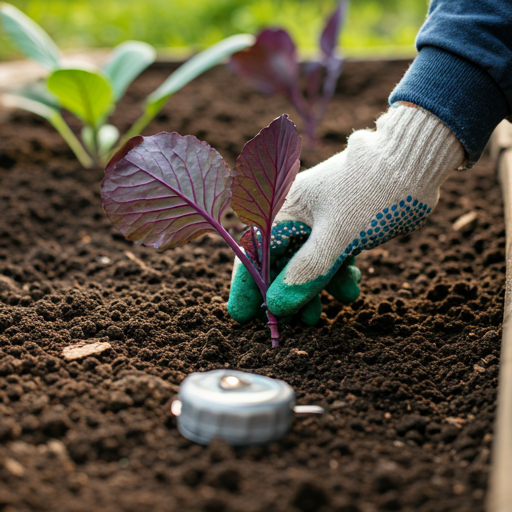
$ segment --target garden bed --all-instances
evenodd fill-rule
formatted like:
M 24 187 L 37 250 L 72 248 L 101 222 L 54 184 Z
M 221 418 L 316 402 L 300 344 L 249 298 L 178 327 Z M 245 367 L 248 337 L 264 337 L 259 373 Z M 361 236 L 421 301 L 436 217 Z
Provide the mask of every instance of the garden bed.
M 505 275 L 505 237 L 501 197 L 491 158 L 485 155 L 471 171 L 456 173 L 444 184 L 440 203 L 422 230 L 390 242 L 357 258 L 363 275 L 361 298 L 348 307 L 323 294 L 324 313 L 318 327 L 297 323 L 282 329 L 281 348 L 271 349 L 267 326 L 257 322 L 241 327 L 229 318 L 226 308 L 233 256 L 219 237 L 213 235 L 164 254 L 128 243 L 112 226 L 102 211 L 99 191 L 102 169 L 82 170 L 61 138 L 41 119 L 19 111 L 0 126 L 0 508 L 4 512 L 146 511 L 275 512 L 483 511 L 495 406 Z M 295 388 L 300 404 L 326 404 L 329 412 L 323 417 L 301 417 L 281 443 L 236 451 L 220 441 L 203 448 L 179 436 L 169 403 L 188 373 L 226 367 L 245 370 L 285 380 Z M 262 97 L 221 66 L 207 73 L 176 94 L 146 132 L 175 131 L 209 141 L 232 166 L 244 143 L 284 111 L 298 122 L 298 117 L 284 99 Z M 302 165 L 309 168 L 342 148 L 352 129 L 373 126 L 373 119 L 386 108 L 387 96 L 406 70 L 407 62 L 347 62 L 321 131 L 322 145 L 302 152 Z M 148 71 L 133 84 L 112 121 L 123 130 L 140 114 L 131 108 L 168 75 L 169 69 L 161 65 Z M 96 355 L 68 360 L 64 348 L 83 342 L 95 343 Z M 452 224 L 469 211 L 477 215 L 457 232 Z

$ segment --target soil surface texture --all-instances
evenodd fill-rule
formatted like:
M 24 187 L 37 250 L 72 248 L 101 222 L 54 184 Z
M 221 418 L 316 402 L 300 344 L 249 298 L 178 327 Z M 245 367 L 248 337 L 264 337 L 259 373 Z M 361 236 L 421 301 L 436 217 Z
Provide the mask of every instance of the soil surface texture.
M 281 347 L 272 350 L 267 327 L 257 321 L 241 327 L 229 318 L 226 310 L 233 256 L 218 236 L 207 236 L 184 247 L 161 254 L 125 241 L 102 212 L 99 190 L 103 169 L 83 170 L 57 133 L 42 119 L 17 111 L 0 128 L 0 512 L 166 512 L 179 510 L 213 512 L 366 512 L 389 511 L 440 512 L 482 512 L 489 468 L 496 394 L 505 275 L 505 237 L 501 197 L 492 163 L 487 155 L 470 171 L 456 173 L 445 183 L 439 205 L 421 231 L 394 240 L 357 258 L 363 275 L 361 298 L 344 306 L 324 292 L 322 321 L 314 328 L 298 322 L 282 329 Z M 322 417 L 299 417 L 283 440 L 264 447 L 233 449 L 219 440 L 204 448 L 181 437 L 169 408 L 181 382 L 191 372 L 228 367 L 283 379 L 295 388 L 299 404 L 324 404 L 329 411 Z M 218 149 L 232 167 L 245 142 L 285 111 L 300 126 L 299 117 L 284 99 L 263 97 L 223 67 L 216 67 L 177 93 L 145 132 L 173 131 L 195 135 Z M 302 164 L 306 169 L 342 149 L 351 130 L 373 126 L 374 119 L 386 109 L 388 95 L 408 65 L 400 62 L 347 62 L 325 120 L 320 127 L 321 145 L 303 151 Z M 122 131 L 140 114 L 139 101 L 165 79 L 170 69 L 162 65 L 146 72 L 130 89 L 112 120 Z M 468 211 L 476 214 L 457 232 L 452 224 Z M 69 350 L 82 343 L 83 354 Z

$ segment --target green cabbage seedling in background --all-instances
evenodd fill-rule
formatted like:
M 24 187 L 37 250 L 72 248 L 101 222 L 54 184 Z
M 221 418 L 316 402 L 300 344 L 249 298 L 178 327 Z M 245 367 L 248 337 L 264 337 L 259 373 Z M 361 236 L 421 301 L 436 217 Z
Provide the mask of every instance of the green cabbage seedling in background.
M 140 133 L 162 109 L 169 97 L 202 73 L 232 54 L 253 44 L 254 36 L 242 34 L 229 37 L 191 58 L 170 75 L 161 86 L 147 97 L 143 106 L 143 114 L 124 135 L 119 134 L 118 129 L 106 121 L 131 82 L 155 60 L 156 52 L 151 45 L 137 41 L 127 41 L 117 46 L 110 55 L 107 64 L 100 69 L 95 69 L 85 65 L 66 67 L 59 49 L 47 33 L 31 19 L 11 4 L 0 2 L 0 17 L 4 29 L 23 53 L 49 70 L 49 75 L 45 83 L 37 83 L 15 91 L 7 97 L 8 104 L 33 112 L 47 119 L 63 137 L 82 165 L 87 168 L 100 163 L 108 157 L 116 146 L 124 144 L 129 138 Z M 66 109 L 82 121 L 84 126 L 79 140 L 66 123 L 60 113 L 61 108 Z

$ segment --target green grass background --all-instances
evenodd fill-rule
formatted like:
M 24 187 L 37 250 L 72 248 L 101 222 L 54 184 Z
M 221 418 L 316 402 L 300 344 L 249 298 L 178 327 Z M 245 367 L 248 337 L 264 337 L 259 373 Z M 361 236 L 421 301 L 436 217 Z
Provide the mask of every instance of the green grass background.
M 289 30 L 302 52 L 306 54 L 314 52 L 318 35 L 326 15 L 332 11 L 336 4 L 335 0 L 10 0 L 13 4 L 38 22 L 54 39 L 62 49 L 94 47 L 110 47 L 130 38 L 145 41 L 160 49 L 172 47 L 186 51 L 202 49 L 227 36 L 241 32 L 256 33 L 260 28 L 271 25 L 284 27 Z M 355 57 L 414 55 L 414 38 L 427 14 L 427 0 L 352 0 L 341 41 L 345 55 Z M 19 54 L 0 28 L 0 60 L 18 58 Z

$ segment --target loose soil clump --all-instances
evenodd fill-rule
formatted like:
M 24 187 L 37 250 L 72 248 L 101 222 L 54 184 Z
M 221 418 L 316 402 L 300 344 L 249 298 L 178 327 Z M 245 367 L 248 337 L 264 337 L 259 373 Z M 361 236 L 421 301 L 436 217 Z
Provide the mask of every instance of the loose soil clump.
M 0 509 L 6 512 L 152 511 L 261 512 L 481 511 L 486 490 L 496 394 L 505 275 L 505 237 L 501 197 L 492 163 L 487 155 L 470 171 L 455 173 L 444 185 L 441 201 L 424 228 L 358 257 L 363 276 L 361 297 L 351 305 L 342 305 L 324 293 L 322 321 L 315 328 L 296 323 L 282 329 L 281 347 L 272 350 L 266 325 L 256 322 L 241 327 L 230 319 L 226 310 L 233 256 L 220 238 L 212 235 L 163 255 L 125 241 L 103 214 L 99 192 L 102 169 L 82 170 L 61 138 L 42 120 L 20 111 L 0 128 Z M 188 373 L 229 367 L 285 380 L 295 388 L 299 403 L 326 405 L 325 417 L 300 417 L 282 442 L 237 451 L 219 440 L 204 448 L 179 436 L 169 403 Z M 176 94 L 146 132 L 176 131 L 208 141 L 233 165 L 245 142 L 282 112 L 299 121 L 284 99 L 263 97 L 222 67 L 216 67 Z M 372 127 L 374 118 L 386 108 L 387 96 L 407 68 L 405 62 L 347 63 L 321 130 L 321 145 L 302 152 L 302 164 L 306 169 L 342 149 L 353 128 Z M 154 67 L 133 84 L 112 121 L 123 131 L 140 114 L 131 107 L 168 76 L 169 69 Z M 475 212 L 469 223 L 452 224 L 466 213 Z

